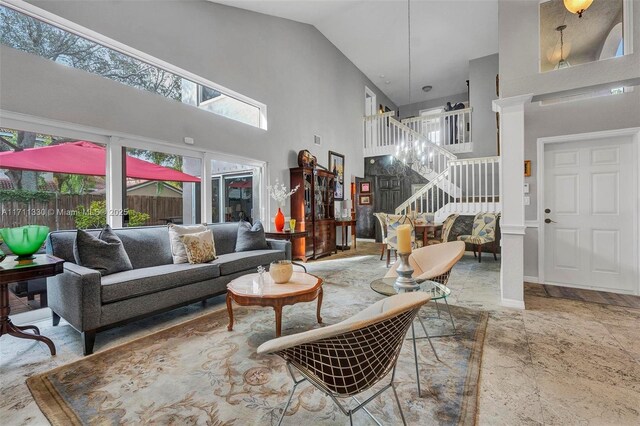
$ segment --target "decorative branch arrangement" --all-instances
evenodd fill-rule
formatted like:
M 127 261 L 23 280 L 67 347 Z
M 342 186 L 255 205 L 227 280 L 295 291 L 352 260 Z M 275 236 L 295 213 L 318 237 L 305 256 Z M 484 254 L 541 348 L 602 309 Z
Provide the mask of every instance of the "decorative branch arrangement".
M 298 190 L 300 185 L 297 185 L 296 187 L 289 191 L 284 184 L 280 183 L 278 179 L 276 179 L 275 184 L 267 186 L 268 192 L 271 198 L 277 202 L 279 207 L 283 207 L 286 200 Z

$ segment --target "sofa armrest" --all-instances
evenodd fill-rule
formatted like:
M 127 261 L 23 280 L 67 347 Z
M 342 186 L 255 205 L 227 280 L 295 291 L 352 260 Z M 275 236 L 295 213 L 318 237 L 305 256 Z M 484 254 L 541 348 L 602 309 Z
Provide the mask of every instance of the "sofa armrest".
M 282 240 L 270 239 L 266 239 L 267 243 L 272 250 L 279 250 L 285 252 L 285 257 L 288 261 L 292 259 L 292 250 L 290 241 Z
M 64 262 L 64 272 L 53 277 L 47 278 L 47 291 L 49 307 L 57 314 L 62 317 L 79 331 L 91 330 L 100 326 L 101 306 L 101 276 L 98 271 L 69 262 Z

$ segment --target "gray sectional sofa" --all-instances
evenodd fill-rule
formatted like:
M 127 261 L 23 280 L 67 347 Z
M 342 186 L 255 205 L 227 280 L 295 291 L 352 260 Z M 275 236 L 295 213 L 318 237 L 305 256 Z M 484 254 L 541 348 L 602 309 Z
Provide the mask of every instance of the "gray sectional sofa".
M 255 271 L 258 266 L 267 265 L 276 260 L 291 259 L 291 244 L 287 241 L 267 240 L 270 249 L 239 252 L 235 252 L 238 223 L 226 223 L 209 225 L 213 232 L 218 259 L 206 264 L 173 264 L 168 230 L 165 226 L 123 228 L 114 230 L 121 240 L 134 269 L 101 277 L 97 271 L 75 264 L 73 250 L 76 231 L 58 231 L 50 233 L 46 242 L 46 252 L 65 260 L 64 273 L 47 279 L 48 303 L 53 312 L 53 324 L 58 325 L 61 316 L 81 333 L 85 355 L 92 353 L 97 332 L 144 317 L 209 298 L 226 292 L 226 284 L 235 278 Z M 100 230 L 92 231 L 97 236 Z

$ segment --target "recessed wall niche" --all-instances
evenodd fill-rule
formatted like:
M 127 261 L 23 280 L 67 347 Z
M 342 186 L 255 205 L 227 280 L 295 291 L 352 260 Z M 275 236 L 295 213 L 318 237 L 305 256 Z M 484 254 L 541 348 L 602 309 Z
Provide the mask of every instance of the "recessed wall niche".
M 582 17 L 572 13 L 565 7 L 563 0 L 550 0 L 540 3 L 539 7 L 540 49 L 540 71 L 545 72 L 567 68 L 581 64 L 617 57 L 625 54 L 624 32 L 624 0 L 607 0 L 593 1 L 589 7 L 583 12 Z

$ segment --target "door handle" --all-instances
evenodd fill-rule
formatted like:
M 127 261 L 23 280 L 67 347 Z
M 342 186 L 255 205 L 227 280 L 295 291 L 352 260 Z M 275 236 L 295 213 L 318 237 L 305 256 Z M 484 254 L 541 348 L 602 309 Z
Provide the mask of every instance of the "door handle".
M 551 210 L 547 208 L 547 209 L 544 210 L 544 212 L 548 214 L 551 213 Z
M 552 220 L 552 219 L 547 218 L 543 221 L 547 224 L 552 223 L 557 223 L 557 222 Z

